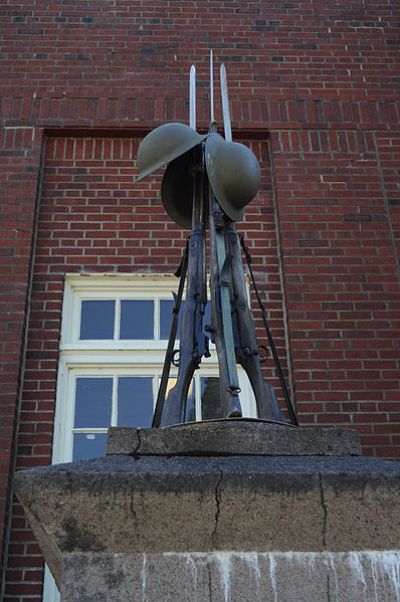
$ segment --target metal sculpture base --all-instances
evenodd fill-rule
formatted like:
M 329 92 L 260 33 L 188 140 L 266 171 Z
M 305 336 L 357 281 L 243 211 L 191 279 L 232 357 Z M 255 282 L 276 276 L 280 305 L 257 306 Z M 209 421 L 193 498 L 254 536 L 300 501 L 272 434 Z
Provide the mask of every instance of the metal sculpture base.
M 263 600 L 322 602 L 332 600 L 395 600 L 400 586 L 400 504 L 400 465 L 395 462 L 360 457 L 357 434 L 337 429 L 299 428 L 257 421 L 229 420 L 154 429 L 111 430 L 108 457 L 20 472 L 15 477 L 16 491 L 51 570 L 60 585 L 62 602 L 89 602 L 130 600 L 184 602 L 200 601 L 231 602 Z

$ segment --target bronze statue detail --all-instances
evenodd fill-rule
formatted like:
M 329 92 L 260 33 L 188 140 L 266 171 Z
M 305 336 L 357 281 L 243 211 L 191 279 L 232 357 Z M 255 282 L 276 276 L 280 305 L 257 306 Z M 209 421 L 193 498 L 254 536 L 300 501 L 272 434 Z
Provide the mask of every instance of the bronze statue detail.
M 217 125 L 214 119 L 213 64 L 211 51 L 210 70 L 211 102 L 211 121 L 208 133 L 204 136 L 196 132 L 196 74 L 194 65 L 190 70 L 190 126 L 180 123 L 169 123 L 159 126 L 144 138 L 139 148 L 137 160 L 140 180 L 166 165 L 161 188 L 162 201 L 170 218 L 180 226 L 192 230 L 177 274 L 180 278 L 178 293 L 174 295 L 173 319 L 153 421 L 153 428 L 185 422 L 187 398 L 194 371 L 198 368 L 203 357 L 209 357 L 209 338 L 215 344 L 218 360 L 220 379 L 219 413 L 222 418 L 242 417 L 237 363 L 241 365 L 247 374 L 255 396 L 258 418 L 282 422 L 284 418 L 272 385 L 266 382 L 262 374 L 259 350 L 252 313 L 248 304 L 242 261 L 242 248 L 246 255 L 253 284 L 255 285 L 248 253 L 235 227 L 235 222 L 242 219 L 247 205 L 256 195 L 260 185 L 260 168 L 256 158 L 249 148 L 232 140 L 226 73 L 224 65 L 220 68 L 221 93 L 225 139 L 217 133 Z M 292 423 L 298 424 L 259 295 L 256 291 L 270 346 Z M 204 324 L 207 298 L 206 232 L 208 228 L 210 241 L 210 269 L 211 325 Z M 178 366 L 177 382 L 166 397 L 171 362 Z M 180 310 L 182 314 L 179 352 L 174 349 Z M 186 298 L 182 309 L 182 298 L 186 281 Z

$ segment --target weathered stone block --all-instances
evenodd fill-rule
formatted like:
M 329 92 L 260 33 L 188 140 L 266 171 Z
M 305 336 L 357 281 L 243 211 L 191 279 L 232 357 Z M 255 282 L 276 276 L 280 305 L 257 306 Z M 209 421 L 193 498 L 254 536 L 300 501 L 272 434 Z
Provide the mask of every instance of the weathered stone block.
M 130 428 L 114 427 L 109 429 L 108 446 L 108 454 L 149 455 L 275 455 L 328 455 L 337 456 L 362 454 L 358 432 L 332 427 L 297 427 L 287 424 L 241 418 L 239 419 L 225 419 L 178 425 L 161 429 L 143 428 Z

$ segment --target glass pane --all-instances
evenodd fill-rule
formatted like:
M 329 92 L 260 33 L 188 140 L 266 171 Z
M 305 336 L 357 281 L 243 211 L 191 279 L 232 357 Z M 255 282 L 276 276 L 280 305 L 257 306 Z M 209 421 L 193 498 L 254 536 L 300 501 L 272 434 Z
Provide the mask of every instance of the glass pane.
M 151 426 L 153 411 L 153 402 L 152 377 L 120 377 L 118 380 L 118 426 L 128 426 L 147 427 Z
M 189 390 L 187 398 L 185 421 L 195 421 L 196 419 L 195 395 L 195 391 L 194 380 L 192 380 Z
M 114 339 L 114 324 L 115 302 L 110 300 L 108 301 L 82 301 L 81 308 L 81 314 L 80 337 L 81 340 L 95 339 Z
M 172 310 L 174 306 L 174 301 L 166 300 L 160 300 L 160 339 L 168 339 L 169 337 L 171 325 L 173 317 L 172 314 Z M 177 338 L 179 338 L 178 331 L 177 332 Z M 179 331 L 179 324 L 178 329 Z
M 172 311 L 175 304 L 174 300 L 160 300 L 160 339 L 164 339 L 164 340 L 169 338 L 172 321 L 173 318 Z M 176 339 L 180 339 L 180 324 L 183 313 L 184 307 L 184 301 L 182 301 L 179 313 L 178 324 Z
M 220 411 L 219 377 L 201 377 L 200 381 L 201 385 L 201 402 L 202 420 L 221 418 Z
M 78 433 L 74 434 L 73 445 L 73 461 L 98 457 L 106 455 L 106 449 L 107 433 L 98 433 L 94 434 L 90 433 Z
M 112 378 L 101 378 L 90 377 L 86 378 L 78 378 L 76 384 L 75 418 L 74 423 L 74 428 L 84 428 L 109 427 L 111 420 L 112 394 Z
M 185 417 L 185 421 L 196 421 L 195 393 L 194 380 L 192 380 L 188 393 L 187 400 Z M 166 400 L 168 399 L 169 393 L 171 389 L 176 385 L 177 379 L 175 378 L 169 378 L 168 380 L 166 392 Z
M 121 303 L 120 339 L 124 340 L 131 339 L 154 339 L 154 301 L 130 300 L 123 300 Z

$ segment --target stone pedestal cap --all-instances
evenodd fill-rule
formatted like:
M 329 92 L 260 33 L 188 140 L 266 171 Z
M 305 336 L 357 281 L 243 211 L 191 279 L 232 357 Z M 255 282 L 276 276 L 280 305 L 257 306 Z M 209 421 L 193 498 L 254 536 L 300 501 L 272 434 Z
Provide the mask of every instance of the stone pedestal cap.
M 148 455 L 180 455 L 203 456 L 245 455 L 260 455 L 333 456 L 360 455 L 361 451 L 358 432 L 330 427 L 295 427 L 291 425 L 268 421 L 238 418 L 187 423 L 159 429 L 145 428 L 126 428 L 114 427 L 109 429 L 108 446 L 107 454 Z

